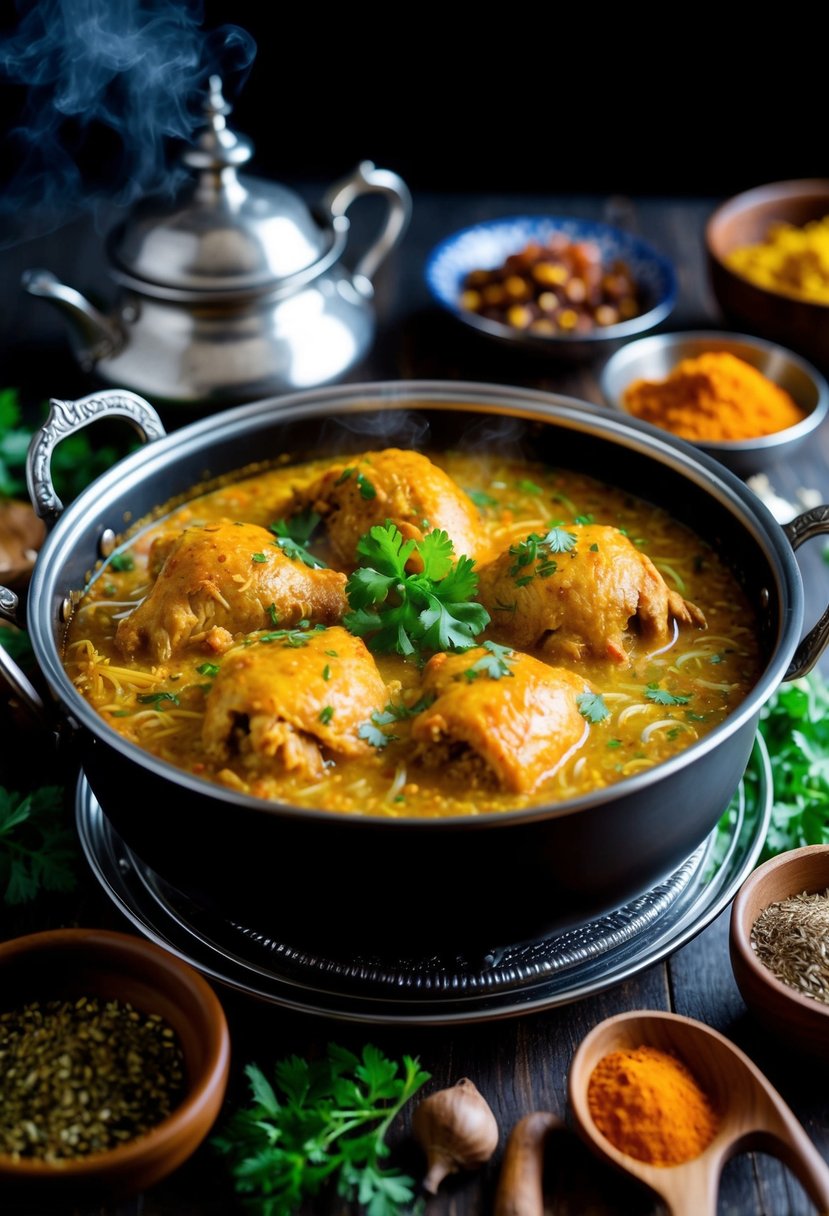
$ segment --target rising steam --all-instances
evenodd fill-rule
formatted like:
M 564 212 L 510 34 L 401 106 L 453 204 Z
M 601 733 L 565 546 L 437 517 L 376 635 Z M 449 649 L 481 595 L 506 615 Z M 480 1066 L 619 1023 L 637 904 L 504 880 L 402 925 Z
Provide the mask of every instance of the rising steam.
M 201 0 L 17 0 L 19 24 L 0 41 L 0 75 L 21 94 L 21 103 L 3 142 L 2 155 L 8 178 L 0 198 L 4 235 L 0 243 L 11 244 L 10 222 L 25 213 L 25 236 L 56 227 L 84 209 L 97 210 L 102 203 L 125 207 L 144 194 L 175 191 L 179 181 L 170 152 L 173 140 L 189 142 L 203 120 L 202 107 L 209 74 L 219 74 L 230 97 L 239 91 L 256 54 L 255 40 L 244 30 L 229 24 L 206 31 Z

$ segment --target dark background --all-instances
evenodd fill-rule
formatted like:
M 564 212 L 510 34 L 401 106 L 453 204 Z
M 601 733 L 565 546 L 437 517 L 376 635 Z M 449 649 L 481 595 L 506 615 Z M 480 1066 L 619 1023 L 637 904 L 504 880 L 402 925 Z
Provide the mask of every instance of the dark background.
M 571 194 L 688 195 L 718 198 L 767 181 L 829 174 L 824 126 L 825 94 L 821 30 L 795 29 L 781 21 L 729 33 L 722 14 L 646 21 L 637 10 L 616 13 L 584 6 L 539 14 L 523 8 L 380 9 L 277 5 L 257 0 L 0 0 L 0 77 L 4 142 L 0 157 L 0 212 L 54 205 L 39 186 L 73 163 L 80 172 L 64 180 L 59 205 L 70 211 L 79 198 L 117 192 L 122 203 L 160 184 L 146 163 L 121 154 L 147 135 L 156 103 L 168 104 L 177 89 L 194 116 L 208 70 L 220 70 L 234 108 L 230 124 L 254 140 L 253 172 L 278 180 L 329 183 L 366 158 L 398 172 L 414 190 Z M 117 81 L 90 93 L 77 114 L 56 114 L 44 137 L 43 113 L 60 94 L 49 65 L 86 83 L 106 53 L 113 26 L 140 30 L 158 43 L 171 10 L 187 15 L 189 28 L 175 36 L 178 50 L 189 38 L 203 62 L 182 80 L 164 66 L 153 80 L 144 63 L 135 68 L 132 92 L 120 93 Z M 159 115 L 158 143 L 169 158 L 178 146 Z M 35 46 L 33 13 L 55 56 Z M 83 24 L 98 9 L 100 40 Z M 118 130 L 120 116 L 131 111 L 136 120 Z

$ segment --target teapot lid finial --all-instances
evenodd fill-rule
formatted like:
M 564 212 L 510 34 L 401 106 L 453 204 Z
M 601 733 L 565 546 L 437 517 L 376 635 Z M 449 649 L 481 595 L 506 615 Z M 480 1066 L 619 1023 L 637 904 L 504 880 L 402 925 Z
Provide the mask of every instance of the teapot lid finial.
M 209 77 L 209 90 L 204 105 L 206 123 L 197 135 L 195 143 L 182 154 L 182 161 L 193 169 L 210 170 L 233 169 L 247 162 L 253 154 L 253 147 L 250 140 L 238 135 L 227 127 L 226 117 L 233 109 L 223 96 L 221 77 L 214 74 Z

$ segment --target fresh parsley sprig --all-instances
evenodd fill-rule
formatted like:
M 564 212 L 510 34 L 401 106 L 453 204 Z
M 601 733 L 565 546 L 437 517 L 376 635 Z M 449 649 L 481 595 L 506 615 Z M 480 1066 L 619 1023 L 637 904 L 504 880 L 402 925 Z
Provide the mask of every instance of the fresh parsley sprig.
M 767 744 L 772 772 L 773 800 L 771 819 L 760 860 L 765 860 L 779 853 L 807 845 L 829 843 L 829 685 L 817 668 L 807 675 L 780 686 L 767 700 L 760 711 L 759 730 Z
M 64 793 L 61 786 L 42 786 L 25 795 L 0 787 L 0 890 L 7 905 L 16 905 L 33 901 L 41 889 L 58 892 L 72 891 L 76 885 L 76 868 L 79 857 L 74 835 L 62 819 Z
M 272 1085 L 258 1066 L 250 1063 L 245 1069 L 253 1100 L 249 1107 L 237 1110 L 211 1144 L 228 1160 L 236 1190 L 260 1216 L 291 1216 L 323 1191 L 333 1190 L 342 1200 L 359 1204 L 370 1216 L 398 1216 L 414 1199 L 414 1179 L 383 1164 L 390 1151 L 385 1137 L 399 1112 L 431 1075 L 421 1069 L 418 1059 L 405 1055 L 400 1064 L 387 1058 L 373 1044 L 364 1046 L 360 1057 L 336 1044 L 329 1044 L 325 1059 L 309 1061 L 293 1055 L 276 1063 Z
M 478 585 L 474 559 L 462 555 L 453 561 L 454 547 L 446 532 L 441 530 L 430 531 L 420 540 L 405 540 L 391 520 L 376 526 L 358 540 L 357 552 L 363 562 L 349 578 L 346 589 L 351 611 L 344 616 L 343 624 L 351 632 L 364 638 L 374 652 L 393 652 L 406 655 L 431 651 L 463 651 L 473 646 L 475 637 L 489 624 L 490 617 L 484 606 L 472 600 Z M 417 556 L 418 572 L 407 568 L 412 556 Z

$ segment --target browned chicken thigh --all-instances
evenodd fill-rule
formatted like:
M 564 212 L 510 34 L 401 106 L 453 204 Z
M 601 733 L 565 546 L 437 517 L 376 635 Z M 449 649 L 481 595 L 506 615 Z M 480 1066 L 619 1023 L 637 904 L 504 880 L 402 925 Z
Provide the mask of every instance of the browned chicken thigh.
M 151 572 L 158 570 L 156 581 L 145 599 L 117 627 L 116 644 L 126 656 L 144 649 L 157 661 L 166 661 L 190 643 L 200 643 L 212 650 L 226 650 L 236 634 L 273 627 L 294 625 L 303 618 L 322 625 L 339 621 L 347 608 L 345 575 L 333 570 L 311 568 L 287 556 L 275 541 L 274 535 L 261 526 L 228 521 L 188 527 L 175 537 L 161 536 L 151 547 L 148 564 Z
M 485 546 L 477 507 L 451 477 L 424 455 L 415 451 L 390 448 L 353 457 L 353 462 L 338 462 L 298 495 L 295 510 L 311 507 L 321 515 L 336 559 L 347 567 L 357 563 L 356 542 L 373 527 L 391 519 L 406 539 L 419 539 L 430 530 L 443 529 L 452 541 L 456 556 L 478 557 Z
M 243 648 L 236 648 L 223 659 L 207 700 L 202 736 L 207 755 L 221 762 L 239 756 L 249 771 L 293 771 L 308 777 L 323 775 L 325 753 L 352 757 L 369 753 L 372 747 L 360 737 L 359 727 L 370 722 L 372 713 L 382 712 L 387 700 L 386 686 L 365 643 L 338 626 L 327 629 L 311 629 L 282 638 L 264 633 Z
M 639 550 L 620 530 L 610 526 L 587 524 L 552 529 L 545 539 L 534 535 L 500 555 L 479 572 L 478 597 L 492 617 L 488 632 L 499 641 L 524 649 L 542 648 L 547 657 L 564 660 L 607 659 L 620 663 L 627 659 L 631 625 L 652 644 L 665 644 L 671 639 L 673 622 L 705 628 L 704 613 L 670 589 L 648 556 Z
M 519 793 L 531 791 L 551 776 L 561 764 L 587 737 L 589 728 L 576 699 L 592 690 L 586 680 L 564 669 L 555 668 L 528 655 L 510 651 L 505 659 L 498 659 L 483 646 L 460 654 L 436 653 L 423 668 L 423 694 L 436 696 L 432 704 L 412 720 L 412 738 L 419 743 L 418 758 L 429 767 L 446 767 L 451 760 L 452 772 L 464 774 L 470 785 L 495 782 L 500 788 Z

